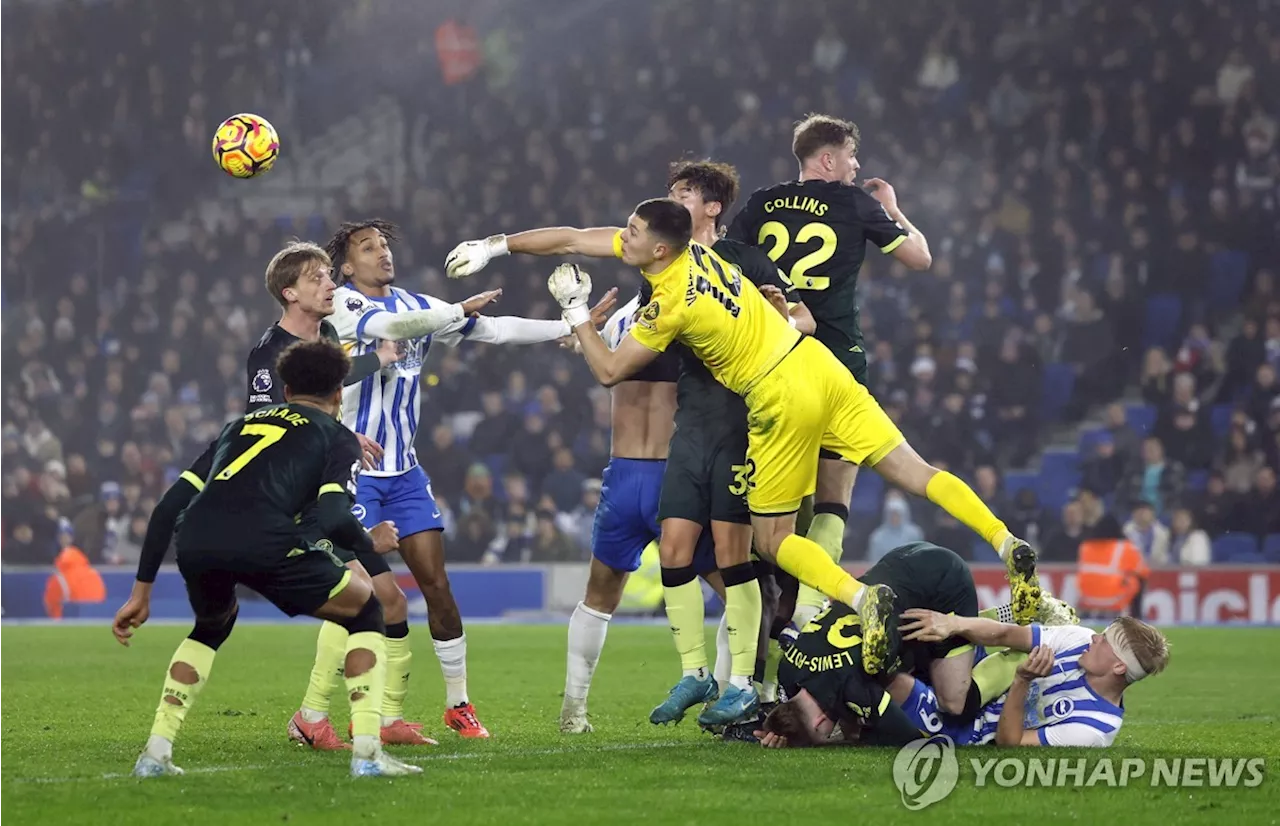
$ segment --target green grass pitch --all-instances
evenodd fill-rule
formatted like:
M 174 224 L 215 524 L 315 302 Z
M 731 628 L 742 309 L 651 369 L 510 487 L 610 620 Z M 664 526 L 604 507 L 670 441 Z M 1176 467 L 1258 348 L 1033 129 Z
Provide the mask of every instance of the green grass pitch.
M 919 813 L 904 810 L 892 780 L 893 752 L 860 748 L 770 752 L 740 744 L 725 744 L 699 732 L 691 719 L 679 727 L 654 728 L 646 718 L 678 674 L 674 649 L 663 627 L 614 624 L 592 694 L 594 734 L 567 738 L 556 731 L 564 664 L 565 629 L 557 626 L 475 626 L 468 630 L 471 697 L 494 737 L 488 742 L 462 741 L 439 724 L 444 687 L 423 626 L 415 630 L 415 658 L 408 708 L 442 743 L 436 748 L 398 749 L 399 755 L 425 766 L 424 776 L 394 780 L 350 780 L 344 755 L 310 753 L 286 742 L 284 726 L 301 698 L 313 653 L 315 626 L 241 626 L 221 651 L 209 683 L 192 711 L 174 754 L 188 776 L 138 782 L 127 775 L 148 731 L 167 661 L 186 628 L 172 626 L 145 627 L 128 651 L 116 645 L 105 627 L 4 627 L 2 634 L 3 811 L 12 823 L 262 824 L 267 823 L 559 824 L 868 823 L 898 822 L 975 823 L 982 819 L 1028 823 L 1270 823 L 1280 822 L 1280 794 L 1274 774 L 1280 767 L 1280 629 L 1173 629 L 1172 665 L 1166 674 L 1134 688 L 1113 756 L 1266 757 L 1268 775 L 1258 788 L 976 788 L 962 752 L 960 785 L 950 797 Z M 334 717 L 345 727 L 345 709 Z

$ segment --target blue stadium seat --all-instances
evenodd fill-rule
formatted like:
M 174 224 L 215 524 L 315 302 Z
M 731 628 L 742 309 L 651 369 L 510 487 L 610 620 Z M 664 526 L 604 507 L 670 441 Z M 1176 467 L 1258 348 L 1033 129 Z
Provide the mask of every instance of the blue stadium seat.
M 868 470 L 864 470 L 858 474 L 850 504 L 850 512 L 880 516 L 885 486 L 883 478 L 877 473 Z
M 1177 339 L 1181 325 L 1183 309 L 1181 298 L 1175 294 L 1164 293 L 1155 295 L 1147 299 L 1144 318 L 1143 339 L 1144 348 L 1161 347 L 1171 354 L 1178 343 Z
M 1079 454 L 1082 460 L 1094 454 L 1096 445 L 1105 437 L 1107 436 L 1108 432 L 1105 428 L 1090 428 L 1081 430 L 1079 441 Z
M 1269 534 L 1264 539 L 1261 552 L 1266 561 L 1272 563 L 1280 563 L 1280 534 Z
M 1038 474 L 1026 471 L 1010 471 L 1003 476 L 1003 492 L 1007 498 L 1012 499 L 1020 491 L 1024 489 L 1036 489 L 1038 481 Z
M 1209 264 L 1210 273 L 1207 285 L 1209 307 L 1214 310 L 1237 310 L 1248 277 L 1249 257 L 1247 253 L 1234 250 L 1221 250 L 1211 256 Z
M 1079 453 L 1071 450 L 1050 450 L 1043 453 L 1040 472 L 1037 482 L 1037 491 L 1042 505 L 1054 511 L 1060 509 L 1067 501 L 1073 489 L 1079 486 L 1081 478 L 1079 467 Z
M 1126 422 L 1136 432 L 1139 437 L 1145 437 L 1153 432 L 1157 417 L 1157 410 L 1154 405 L 1135 404 L 1126 406 Z
M 1200 492 L 1206 489 L 1209 476 L 1209 470 L 1194 470 L 1188 472 L 1186 479 L 1186 489 L 1193 492 Z
M 1041 397 L 1041 416 L 1048 421 L 1060 421 L 1071 398 L 1076 374 L 1070 364 L 1052 363 L 1045 366 L 1042 378 Z
M 1234 533 L 1215 538 L 1212 543 L 1212 558 L 1215 563 L 1260 561 L 1261 557 L 1259 553 L 1257 538 L 1250 534 Z
M 1214 406 L 1210 409 L 1209 422 L 1212 434 L 1216 438 L 1223 437 L 1229 429 L 1232 415 L 1234 411 L 1234 406 L 1229 404 L 1219 404 Z

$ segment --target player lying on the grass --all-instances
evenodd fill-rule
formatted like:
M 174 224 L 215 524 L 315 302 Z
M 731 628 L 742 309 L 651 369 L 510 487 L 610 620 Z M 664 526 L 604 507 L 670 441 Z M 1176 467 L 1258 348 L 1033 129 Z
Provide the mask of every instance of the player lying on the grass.
M 445 568 L 442 518 L 428 478 L 418 459 L 413 445 L 421 417 L 420 374 L 432 342 L 455 346 L 464 340 L 506 344 L 530 344 L 555 340 L 568 334 L 563 321 L 480 316 L 477 311 L 500 296 L 500 291 L 485 292 L 460 305 L 395 287 L 394 257 L 389 244 L 396 239 L 396 226 L 379 218 L 343 224 L 326 246 L 342 285 L 335 293 L 334 327 L 344 346 L 355 353 L 376 352 L 382 340 L 394 340 L 406 351 L 403 358 L 346 390 L 342 415 L 347 426 L 385 449 L 380 461 L 360 474 L 355 512 L 365 525 L 394 520 L 402 534 L 398 549 L 427 602 L 429 628 L 447 688 L 443 724 L 465 737 L 486 738 L 490 734 L 479 720 L 467 692 L 465 633 Z M 384 739 L 399 744 L 432 744 L 416 725 L 402 719 L 412 654 L 408 636 L 407 603 L 385 558 L 362 558 L 387 609 L 388 685 L 382 717 Z M 316 657 L 302 705 L 289 723 L 289 737 L 320 749 L 345 748 L 327 716 L 345 640 L 344 629 L 329 622 L 318 634 Z M 614 304 L 611 293 L 593 310 L 601 324 Z
M 559 726 L 562 733 L 577 734 L 593 731 L 587 716 L 587 698 L 595 669 L 602 653 L 609 623 L 621 600 L 628 576 L 639 568 L 644 551 L 660 537 L 659 515 L 672 432 L 678 421 L 676 381 L 681 372 L 678 354 L 672 349 L 630 379 L 611 388 L 611 438 L 609 463 L 603 471 L 601 494 L 592 528 L 592 555 L 584 597 L 576 607 L 569 621 L 565 686 Z M 642 303 L 638 294 L 611 317 L 602 332 L 609 346 L 615 348 L 634 323 Z M 716 566 L 709 541 L 701 542 L 690 566 L 724 597 L 724 585 Z M 695 579 L 693 583 L 701 607 L 702 591 Z
M 858 651 L 864 643 L 859 616 L 841 603 L 831 603 L 801 629 L 792 643 L 784 648 L 778 676 L 788 702 L 777 705 L 754 731 L 754 737 L 739 735 L 733 739 L 758 739 L 767 746 L 823 744 L 827 741 L 898 745 L 919 737 L 915 723 L 891 698 L 879 679 L 867 674 Z M 897 611 L 927 606 L 944 611 L 976 613 L 977 598 L 970 568 L 955 552 L 921 541 L 895 548 L 864 573 L 864 581 L 882 583 L 893 589 Z M 973 648 L 962 639 L 899 644 L 895 633 L 891 650 L 895 667 L 939 680 L 963 679 L 966 694 L 971 692 L 969 668 Z
M 342 671 L 350 701 L 354 740 L 350 771 L 353 776 L 394 776 L 421 772 L 383 753 L 378 732 L 386 674 L 386 649 L 382 611 L 367 579 L 353 574 L 334 553 L 332 541 L 309 542 L 295 516 L 313 505 L 317 528 L 342 546 L 366 553 L 394 550 L 398 536 L 389 522 L 368 533 L 350 512 L 363 452 L 353 434 L 338 422 L 343 382 L 351 363 L 340 347 L 324 340 L 294 344 L 281 355 L 276 371 L 284 383 L 286 403 L 263 408 L 228 424 L 208 451 L 183 477 L 199 491 L 182 512 L 175 543 L 177 560 L 195 617 L 194 629 L 173 654 L 150 735 L 133 771 L 137 777 L 152 777 L 182 773 L 172 762 L 172 746 L 188 711 L 207 681 L 217 650 L 232 632 L 238 611 L 235 589 L 240 583 L 256 591 L 290 616 L 307 614 L 341 624 L 348 632 Z M 132 599 L 117 615 L 113 629 L 123 644 L 146 618 L 146 602 Z M 158 540 L 147 548 L 151 555 L 163 547 Z M 150 569 L 159 559 L 146 559 Z
M 993 743 L 1004 746 L 1111 746 L 1124 718 L 1123 694 L 1130 685 L 1167 668 L 1169 654 L 1167 640 L 1158 629 L 1133 617 L 1120 617 L 1099 634 L 1084 626 L 1019 626 L 977 617 L 948 616 L 935 611 L 916 609 L 904 612 L 903 639 L 924 642 L 962 638 L 979 645 L 1004 647 L 1010 652 L 1029 652 L 1029 656 L 1019 665 L 1007 694 L 990 704 L 968 725 L 943 728 L 959 745 Z M 903 682 L 897 687 L 906 706 L 926 718 L 928 714 L 926 689 Z M 993 658 L 1008 654 L 992 653 Z
M 878 404 L 821 343 L 802 335 L 778 315 L 758 289 L 713 251 L 692 241 L 692 220 L 686 207 L 670 199 L 652 199 L 637 206 L 624 231 L 553 228 L 465 243 L 452 252 L 446 266 L 453 275 L 477 272 L 493 255 L 529 251 L 600 254 L 609 248 L 626 263 L 638 267 L 655 292 L 631 336 L 612 352 L 586 324 L 591 279 L 574 265 L 561 265 L 548 283 L 582 345 L 584 355 L 596 379 L 608 387 L 634 374 L 677 340 L 689 346 L 719 382 L 745 398 L 748 410 L 748 465 L 745 474 L 756 549 L 802 581 L 831 598 L 855 606 L 863 620 L 863 657 L 869 673 L 880 673 L 888 664 L 893 593 L 884 585 L 865 586 L 838 566 L 820 545 L 795 533 L 796 512 L 803 498 L 814 491 L 819 450 L 825 447 L 856 463 L 872 466 L 891 483 L 935 502 L 991 543 L 1008 565 L 1015 608 L 1020 616 L 1034 616 L 1041 600 L 1033 549 L 1011 533 L 962 480 L 925 462 L 908 444 Z

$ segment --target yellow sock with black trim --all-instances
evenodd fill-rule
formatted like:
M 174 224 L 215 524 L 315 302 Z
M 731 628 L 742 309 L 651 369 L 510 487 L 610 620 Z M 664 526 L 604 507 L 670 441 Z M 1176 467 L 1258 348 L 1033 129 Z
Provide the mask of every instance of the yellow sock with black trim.
M 726 592 L 725 608 L 731 664 L 730 683 L 740 688 L 749 688 L 755 671 L 756 659 L 762 612 L 762 598 L 754 564 L 749 561 L 721 570 Z
M 179 645 L 172 656 L 166 673 L 161 699 L 156 711 L 151 732 L 151 737 L 158 737 L 171 742 L 175 740 L 187 713 L 207 681 L 217 650 L 186 637 Z M 193 670 L 194 682 L 189 681 Z
M 374 662 L 371 668 L 359 675 L 347 675 L 344 664 L 344 679 L 351 710 L 350 716 L 353 737 L 380 737 L 381 713 L 386 687 L 387 661 L 385 636 L 379 631 L 363 631 L 349 635 L 343 660 L 354 651 L 365 650 L 373 654 Z
M 386 725 L 403 718 L 405 698 L 407 694 L 412 652 L 408 636 L 409 630 L 407 621 L 391 623 L 386 626 L 386 685 L 381 708 L 382 725 Z
M 1017 668 L 1029 657 L 1027 653 L 1005 649 L 988 650 L 988 655 L 972 668 L 972 678 L 981 695 L 981 705 L 984 706 L 1009 690 L 1015 677 Z
M 829 598 L 853 606 L 863 586 L 860 582 L 834 562 L 821 546 L 807 538 L 792 534 L 786 537 L 779 546 L 776 557 L 777 566 Z
M 1009 534 L 1004 523 L 995 516 L 987 506 L 965 482 L 947 471 L 938 471 L 926 485 L 927 498 L 989 542 L 999 552 L 1001 546 L 996 542 Z
M 307 722 L 315 722 L 328 714 L 333 691 L 343 675 L 345 651 L 349 634 L 341 625 L 326 621 L 321 625 L 316 644 L 316 653 L 307 689 L 302 702 L 303 716 L 309 718 Z
M 661 572 L 666 613 L 684 673 L 702 679 L 707 679 L 707 659 L 705 647 L 705 609 L 702 590 L 691 565 L 679 568 L 662 568 Z

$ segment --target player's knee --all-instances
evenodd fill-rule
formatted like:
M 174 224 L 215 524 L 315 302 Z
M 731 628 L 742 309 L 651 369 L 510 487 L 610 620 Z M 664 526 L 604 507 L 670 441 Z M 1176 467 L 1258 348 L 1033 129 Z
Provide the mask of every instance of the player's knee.
M 373 592 L 382 607 L 384 618 L 387 623 L 403 622 L 407 617 L 407 600 L 405 594 L 396 582 L 393 574 L 385 574 L 375 578 L 373 582 Z
M 959 685 L 945 685 L 940 688 L 936 686 L 934 690 L 940 711 L 947 714 L 958 715 L 965 713 L 971 680 L 965 680 Z
M 369 632 L 381 634 L 385 634 L 385 621 L 382 607 L 376 596 L 370 594 L 368 599 L 356 614 L 339 623 L 351 634 Z
M 192 640 L 206 646 L 216 652 L 229 636 L 233 628 L 238 615 L 238 605 L 234 605 L 226 614 L 220 617 L 208 618 L 197 618 L 194 628 L 188 636 Z

